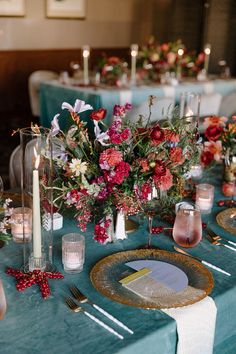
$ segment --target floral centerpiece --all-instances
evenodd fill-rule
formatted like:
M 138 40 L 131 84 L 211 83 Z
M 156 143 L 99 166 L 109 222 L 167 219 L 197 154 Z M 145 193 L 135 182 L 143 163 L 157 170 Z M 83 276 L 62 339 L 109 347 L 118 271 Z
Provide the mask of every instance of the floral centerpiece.
M 131 123 L 126 116 L 127 111 L 131 109 L 131 105 L 127 103 L 124 107 L 117 104 L 114 108 L 114 117 L 111 125 L 107 128 L 103 122 L 106 112 L 105 108 L 92 112 L 90 116 L 94 124 L 94 136 L 88 133 L 85 122 L 80 119 L 79 114 L 87 110 L 92 110 L 91 106 L 77 99 L 73 107 L 67 103 L 62 103 L 62 109 L 68 109 L 73 123 L 66 133 L 61 131 L 58 123 L 59 119 L 59 113 L 54 117 L 50 134 L 53 140 L 53 158 L 56 171 L 54 181 L 54 188 L 56 195 L 54 203 L 59 209 L 63 205 L 72 210 L 81 230 L 85 231 L 88 222 L 95 219 L 95 226 L 94 239 L 102 243 L 108 238 L 107 230 L 110 226 L 112 213 L 115 209 L 131 216 L 142 210 L 144 201 L 148 199 L 153 188 L 155 188 L 158 195 L 164 195 L 160 200 L 163 210 L 175 204 L 183 194 L 183 187 L 185 175 L 198 158 L 198 149 L 195 143 L 196 137 L 196 132 L 189 129 L 188 123 L 174 115 L 173 119 L 166 119 L 150 126 L 151 109 L 154 97 L 150 95 L 149 100 L 150 116 L 146 117 L 140 116 L 136 123 Z
M 121 86 L 122 84 L 122 77 L 123 75 L 127 75 L 127 69 L 128 65 L 125 61 L 120 58 L 115 56 L 109 57 L 103 56 L 98 65 L 98 67 L 101 77 L 101 83 L 113 86 Z
M 205 140 L 203 144 L 203 149 L 201 155 L 201 161 L 204 166 L 210 166 L 217 162 L 223 161 L 225 166 L 224 175 L 225 184 L 223 184 L 223 192 L 230 195 L 234 193 L 234 186 L 226 184 L 229 182 L 234 182 L 236 178 L 236 116 L 233 116 L 231 121 L 228 122 L 228 118 L 226 117 L 211 116 L 205 118 L 204 123 L 205 130 L 204 135 Z
M 188 52 L 186 47 L 180 39 L 176 41 L 172 42 L 159 44 L 152 35 L 147 42 L 147 43 L 142 46 L 138 54 L 138 72 L 141 78 L 145 80 L 149 80 L 158 81 L 160 78 L 160 74 L 167 72 L 173 72 L 177 74 L 180 70 L 183 76 L 196 76 L 201 69 L 203 69 L 204 64 L 205 54 L 200 52 L 197 56 L 195 52 Z M 182 49 L 181 55 L 177 54 L 180 48 Z

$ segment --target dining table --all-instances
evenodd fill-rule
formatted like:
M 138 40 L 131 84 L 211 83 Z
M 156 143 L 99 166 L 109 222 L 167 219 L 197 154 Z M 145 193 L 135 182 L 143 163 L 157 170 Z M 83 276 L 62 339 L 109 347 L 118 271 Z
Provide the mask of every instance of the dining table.
M 176 321 L 160 309 L 147 309 L 121 303 L 105 296 L 93 286 L 90 276 L 92 268 L 104 257 L 125 251 L 139 249 L 146 243 L 148 235 L 147 222 L 141 223 L 136 231 L 128 234 L 128 238 L 105 244 L 96 243 L 93 238 L 93 223 L 89 224 L 87 231 L 83 233 L 85 237 L 85 261 L 83 269 L 80 273 L 68 274 L 63 270 L 62 259 L 62 236 L 71 232 L 80 232 L 72 215 L 68 212 L 64 217 L 62 229 L 54 231 L 53 240 L 53 262 L 58 271 L 64 275 L 64 279 L 56 280 L 49 279 L 51 295 L 47 300 L 43 299 L 37 285 L 28 288 L 21 292 L 17 292 L 14 278 L 6 274 L 6 267 L 21 268 L 23 260 L 23 246 L 12 241 L 0 248 L 0 273 L 7 301 L 7 309 L 4 319 L 0 321 L 0 354 L 23 354 L 54 354 L 58 353 L 73 354 L 102 354 L 106 353 L 133 354 L 152 354 L 156 353 L 165 354 L 176 354 L 178 339 Z M 203 236 L 201 241 L 196 247 L 186 250 L 191 254 L 207 261 L 229 272 L 232 276 L 228 276 L 215 270 L 208 268 L 214 278 L 214 288 L 209 296 L 214 300 L 217 308 L 217 313 L 214 342 L 214 354 L 234 354 L 236 349 L 236 252 L 228 248 L 215 245 L 209 242 L 203 229 Z M 65 298 L 70 295 L 69 288 L 73 283 L 93 302 L 107 311 L 134 331 L 133 335 L 126 332 L 97 312 L 88 304 L 84 304 L 85 308 L 118 331 L 124 336 L 123 341 L 94 322 L 83 313 L 73 313 L 65 303 Z M 218 206 L 218 201 L 228 199 L 221 194 L 222 173 L 217 170 L 210 172 L 203 177 L 203 181 L 214 184 L 215 188 L 214 207 L 210 215 L 202 215 L 202 220 L 210 225 L 213 231 L 226 239 L 236 242 L 236 235 L 227 231 L 216 222 L 216 215 L 227 207 Z M 152 244 L 159 249 L 174 252 L 174 242 L 171 235 L 163 232 L 157 235 L 153 235 Z M 190 346 L 188 353 L 192 353 Z M 135 221 L 139 220 L 134 216 Z
M 104 123 L 109 124 L 113 114 L 113 107 L 117 104 L 123 105 L 127 103 L 131 103 L 135 107 L 148 100 L 148 96 L 152 95 L 158 98 L 168 97 L 173 98 L 176 104 L 178 104 L 182 93 L 187 92 L 192 92 L 200 94 L 206 94 L 219 93 L 224 97 L 229 94 L 236 91 L 236 79 L 231 79 L 225 80 L 223 79 L 215 78 L 204 82 L 195 80 L 184 80 L 177 85 L 157 84 L 142 85 L 127 87 L 114 87 L 105 85 L 99 86 L 86 86 L 78 84 L 72 80 L 69 84 L 65 84 L 61 83 L 57 80 L 46 81 L 41 83 L 39 95 L 40 103 L 40 124 L 45 127 L 50 127 L 52 119 L 57 113 L 61 114 L 59 123 L 63 131 L 72 123 L 65 112 L 61 112 L 61 108 L 62 102 L 67 102 L 73 105 L 76 99 L 82 100 L 91 105 L 94 110 L 105 108 L 107 113 Z M 87 111 L 80 114 L 82 120 L 86 121 L 90 130 L 93 125 Z

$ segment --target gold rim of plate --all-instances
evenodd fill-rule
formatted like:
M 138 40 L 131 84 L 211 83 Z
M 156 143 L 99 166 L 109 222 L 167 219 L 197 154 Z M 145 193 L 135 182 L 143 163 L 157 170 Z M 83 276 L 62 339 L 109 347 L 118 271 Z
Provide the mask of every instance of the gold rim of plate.
M 214 281 L 211 272 L 201 263 L 194 259 L 187 256 L 166 251 L 151 249 L 136 249 L 138 250 L 133 250 L 116 253 L 106 257 L 99 261 L 92 269 L 90 273 L 90 278 L 94 288 L 104 296 L 110 299 L 123 304 L 140 308 L 149 309 L 177 308 L 193 304 L 201 300 L 211 293 L 214 286 Z M 123 272 L 129 268 L 124 264 L 132 260 L 149 259 L 166 262 L 176 266 L 184 271 L 188 277 L 190 286 L 196 289 L 197 293 L 193 301 L 192 297 L 175 300 L 168 304 L 160 297 L 158 304 L 150 301 L 147 299 L 137 295 L 122 286 L 119 281 L 122 277 Z
M 236 228 L 232 226 L 228 223 L 230 220 L 230 215 L 234 214 L 235 217 L 236 215 L 236 208 L 230 208 L 226 209 L 217 214 L 216 219 L 217 222 L 219 226 L 220 226 L 228 232 L 236 236 Z

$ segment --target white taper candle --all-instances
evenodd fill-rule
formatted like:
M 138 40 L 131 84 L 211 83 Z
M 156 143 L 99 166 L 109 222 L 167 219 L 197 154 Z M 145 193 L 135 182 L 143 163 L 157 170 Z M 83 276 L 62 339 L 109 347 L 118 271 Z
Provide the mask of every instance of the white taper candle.
M 138 52 L 138 44 L 132 44 L 131 47 L 131 82 L 134 83 L 136 82 L 136 63 Z
M 90 54 L 90 50 L 89 46 L 85 45 L 87 46 L 83 46 L 83 71 L 84 81 L 84 85 L 88 85 L 89 83 L 89 76 L 88 63 L 88 59 Z
M 42 256 L 41 249 L 41 223 L 40 206 L 40 202 L 39 181 L 39 174 L 37 169 L 38 165 L 37 165 L 35 169 L 33 171 L 33 255 L 35 258 L 39 258 Z M 36 159 L 36 163 L 39 163 L 39 156 L 37 156 Z

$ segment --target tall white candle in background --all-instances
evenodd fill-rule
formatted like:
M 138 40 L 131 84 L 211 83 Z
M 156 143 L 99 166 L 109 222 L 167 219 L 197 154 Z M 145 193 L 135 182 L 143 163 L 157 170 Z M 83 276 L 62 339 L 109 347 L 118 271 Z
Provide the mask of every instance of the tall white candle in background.
M 210 44 L 206 44 L 204 48 L 205 58 L 204 64 L 204 68 L 206 72 L 207 73 L 208 73 L 209 63 L 210 56 L 211 50 L 211 46 Z
M 136 83 L 136 63 L 138 52 L 138 44 L 132 44 L 131 47 L 131 83 L 134 84 Z
M 83 71 L 84 81 L 84 85 L 88 85 L 89 83 L 89 78 L 88 61 L 90 53 L 90 47 L 88 45 L 84 45 L 82 49 L 83 53 L 82 51 L 83 57 Z
M 40 202 L 39 181 L 39 175 L 38 168 L 40 160 L 40 155 L 37 154 L 36 150 L 34 150 L 36 159 L 35 162 L 35 168 L 33 171 L 33 256 L 36 258 L 41 258 L 42 255 L 41 250 L 41 223 L 40 206 Z
M 177 78 L 180 79 L 182 75 L 182 58 L 184 53 L 184 49 L 183 48 L 179 48 L 178 51 L 178 61 L 177 74 Z

